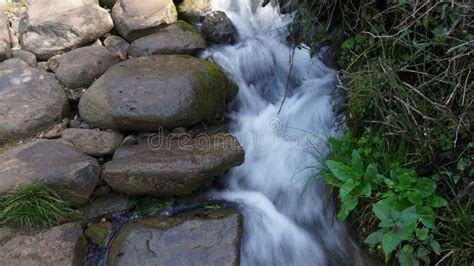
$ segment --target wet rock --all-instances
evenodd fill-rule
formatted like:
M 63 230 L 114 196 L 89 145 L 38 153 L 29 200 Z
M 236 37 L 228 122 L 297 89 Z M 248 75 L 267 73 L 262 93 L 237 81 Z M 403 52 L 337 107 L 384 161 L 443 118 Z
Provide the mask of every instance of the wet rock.
M 84 214 L 86 218 L 93 221 L 108 217 L 114 214 L 126 212 L 132 210 L 134 206 L 132 202 L 130 202 L 126 196 L 120 195 L 115 193 L 111 193 L 103 196 L 92 199 L 92 201 L 79 210 Z
M 201 138 L 157 139 L 146 145 L 138 145 L 119 148 L 115 153 L 112 161 L 105 164 L 102 176 L 105 182 L 116 191 L 127 194 L 162 196 L 180 195 L 189 193 L 203 185 L 212 181 L 214 177 L 221 175 L 232 167 L 242 164 L 244 160 L 244 151 L 236 139 L 229 134 L 217 134 L 215 135 L 205 135 Z
M 206 38 L 208 40 L 215 43 L 234 43 L 237 38 L 237 31 L 235 27 L 231 21 L 224 12 L 220 11 L 215 11 L 206 15 L 201 27 L 201 30 Z
M 239 256 L 242 220 L 239 214 L 227 209 L 227 214 L 207 216 L 201 213 L 199 217 L 157 218 L 150 218 L 130 223 L 122 229 L 112 243 L 108 258 L 108 265 L 114 266 L 119 265 L 239 265 Z
M 60 85 L 52 75 L 31 67 L 21 59 L 14 58 L 5 61 L 0 64 L 0 139 L 16 139 L 34 136 L 38 133 L 53 126 L 69 113 L 69 105 L 64 91 Z
M 112 15 L 115 25 L 116 30 L 120 33 L 120 35 L 130 41 L 140 38 L 151 33 L 160 27 L 176 22 L 177 18 L 177 11 L 172 0 L 137 1 L 135 0 L 117 0 L 112 10 Z
M 0 13 L 0 61 L 2 61 L 6 59 L 11 58 L 12 54 L 12 42 L 11 38 L 10 31 L 8 16 L 6 13 Z
M 61 137 L 62 132 L 66 129 L 69 122 L 69 120 L 68 118 L 64 118 L 62 122 L 43 132 L 38 135 L 39 138 L 52 139 L 58 138 Z
M 183 0 L 178 6 L 179 17 L 191 23 L 198 23 L 204 18 L 205 14 L 211 11 L 211 9 L 210 0 Z
M 82 235 L 82 229 L 80 225 L 76 223 L 70 223 L 55 227 L 47 231 L 31 236 L 18 236 L 11 239 L 0 248 L 0 265 L 32 266 L 55 265 L 83 265 L 87 247 L 86 239 Z
M 57 78 L 65 85 L 70 88 L 88 87 L 90 85 L 108 69 L 112 66 L 120 62 L 120 58 L 112 53 L 105 47 L 96 45 L 98 46 L 82 47 L 69 52 L 56 59 L 57 61 L 57 66 L 54 70 Z
M 43 61 L 44 62 L 38 62 L 37 64 L 37 68 L 42 71 L 47 72 L 51 72 L 51 70 L 48 63 Z
M 110 222 L 104 221 L 100 221 L 102 222 L 94 223 L 90 223 L 85 231 L 85 235 L 89 241 L 97 245 L 102 245 L 106 239 L 110 229 L 111 229 L 112 225 Z
M 135 145 L 139 142 L 137 142 L 137 138 L 136 135 L 129 135 L 125 137 L 121 144 L 121 146 L 128 146 Z
M 13 50 L 12 53 L 12 57 L 14 58 L 18 58 L 26 62 L 29 66 L 33 67 L 37 67 L 37 63 L 36 56 L 32 53 L 28 51 L 22 50 Z
M 123 131 L 157 131 L 160 127 L 173 128 L 180 126 L 191 126 L 206 120 L 212 122 L 222 116 L 226 98 L 231 83 L 224 73 L 215 65 L 206 61 L 188 56 L 160 55 L 162 56 L 139 57 L 122 62 L 114 66 L 103 75 L 85 92 L 80 101 L 79 106 L 80 116 L 93 127 Z
M 119 147 L 123 139 L 123 135 L 121 133 L 113 131 L 104 131 L 74 128 L 70 128 L 63 131 L 61 136 L 65 140 L 71 143 L 76 147 L 85 153 L 94 156 L 101 156 L 113 154 L 115 150 Z
M 67 51 L 95 41 L 111 30 L 113 27 L 113 22 L 108 12 L 99 6 L 97 0 L 32 0 L 28 7 L 27 16 L 22 20 L 20 30 L 20 43 L 22 48 L 32 52 L 41 60 L 46 60 L 56 54 L 62 53 Z
M 104 41 L 104 45 L 114 54 L 119 56 L 123 60 L 127 59 L 126 55 L 127 55 L 130 44 L 125 40 L 118 36 L 115 36 L 111 35 L 113 36 L 108 36 Z
M 85 91 L 87 89 L 81 88 L 75 88 L 73 89 L 69 88 L 65 88 L 66 95 L 68 100 L 71 105 L 76 105 L 79 103 L 80 99 Z
M 116 0 L 99 0 L 99 4 L 103 7 L 111 9 L 113 7 L 116 2 Z
M 191 25 L 183 21 L 179 21 L 175 24 L 173 24 L 161 29 L 154 33 L 134 41 L 131 45 L 128 51 L 128 54 L 133 57 L 146 56 L 161 54 L 186 54 L 193 55 L 207 47 L 206 41 L 200 33 Z
M 96 186 L 99 174 L 99 166 L 97 162 L 94 158 L 87 156 L 72 146 L 59 141 L 47 140 L 39 140 L 16 147 L 0 155 L 0 169 L 2 169 L 2 173 L 0 177 L 0 196 L 14 190 L 19 186 L 38 182 L 53 189 L 65 200 L 75 204 L 82 204 L 86 202 Z

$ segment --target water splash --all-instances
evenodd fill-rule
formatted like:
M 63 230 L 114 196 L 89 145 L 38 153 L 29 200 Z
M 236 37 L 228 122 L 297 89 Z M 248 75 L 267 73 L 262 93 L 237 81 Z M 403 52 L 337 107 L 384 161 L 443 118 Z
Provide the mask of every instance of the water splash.
M 242 265 L 321 265 L 362 264 L 353 251 L 354 247 L 342 225 L 334 221 L 331 204 L 322 182 L 307 183 L 308 177 L 314 174 L 320 163 L 314 153 L 324 156 L 328 152 L 326 143 L 329 137 L 337 134 L 334 128 L 336 117 L 332 110 L 330 95 L 335 86 L 336 72 L 327 67 L 316 58 L 311 58 L 306 49 L 294 49 L 285 42 L 286 35 L 285 28 L 292 19 L 291 15 L 281 15 L 278 9 L 271 6 L 261 7 L 262 0 L 212 0 L 212 9 L 224 11 L 236 26 L 239 34 L 237 43 L 233 45 L 213 45 L 202 56 L 211 58 L 225 70 L 239 85 L 239 91 L 229 114 L 231 118 L 231 131 L 239 140 L 246 152 L 245 164 L 228 173 L 226 191 L 218 192 L 215 196 L 242 204 L 245 223 L 241 260 Z M 280 113 L 278 112 L 286 93 L 287 97 Z M 291 79 L 287 78 L 292 63 Z

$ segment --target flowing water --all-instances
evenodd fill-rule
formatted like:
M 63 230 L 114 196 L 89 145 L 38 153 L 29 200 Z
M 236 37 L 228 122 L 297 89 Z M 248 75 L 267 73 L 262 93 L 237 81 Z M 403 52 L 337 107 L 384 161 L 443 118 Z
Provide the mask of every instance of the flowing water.
M 216 197 L 235 202 L 242 206 L 244 217 L 244 234 L 241 255 L 241 265 L 338 265 L 363 264 L 357 253 L 357 249 L 348 238 L 343 226 L 334 220 L 331 199 L 320 181 L 307 181 L 316 173 L 322 157 L 328 152 L 327 139 L 338 133 L 335 127 L 337 116 L 332 110 L 331 94 L 335 87 L 336 72 L 315 58 L 311 58 L 306 49 L 294 49 L 285 42 L 286 34 L 285 27 L 291 20 L 291 15 L 281 15 L 277 7 L 261 6 L 262 0 L 213 0 L 212 9 L 224 11 L 236 26 L 240 37 L 235 45 L 216 45 L 209 48 L 202 56 L 211 58 L 227 72 L 238 85 L 240 90 L 229 111 L 231 132 L 238 138 L 246 152 L 245 163 L 228 174 L 225 191 L 216 192 Z M 281 102 L 286 98 L 280 112 Z

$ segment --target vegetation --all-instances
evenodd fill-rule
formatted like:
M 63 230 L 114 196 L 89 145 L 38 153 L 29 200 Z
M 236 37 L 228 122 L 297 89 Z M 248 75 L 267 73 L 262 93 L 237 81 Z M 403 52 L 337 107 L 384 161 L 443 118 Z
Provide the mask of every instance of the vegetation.
M 22 187 L 15 191 L 0 197 L 0 225 L 6 224 L 14 226 L 27 227 L 52 227 L 67 221 L 76 220 L 80 218 L 80 215 L 76 211 L 72 209 L 68 203 L 64 201 L 52 190 L 38 184 L 34 184 Z
M 296 11 L 295 22 L 290 27 L 289 41 L 309 44 L 313 54 L 322 45 L 332 44 L 343 82 L 339 87 L 347 92 L 346 112 L 348 131 L 341 140 L 331 139 L 330 144 L 333 151 L 326 162 L 322 175 L 327 183 L 337 190 L 340 207 L 338 216 L 342 221 L 348 217 L 354 228 L 364 228 L 359 233 L 367 245 L 387 263 L 398 263 L 402 265 L 415 265 L 439 262 L 448 265 L 470 265 L 474 255 L 472 192 L 474 172 L 473 137 L 474 101 L 472 70 L 474 63 L 472 57 L 474 49 L 473 16 L 474 8 L 466 1 L 355 0 L 341 1 L 292 0 L 285 4 Z

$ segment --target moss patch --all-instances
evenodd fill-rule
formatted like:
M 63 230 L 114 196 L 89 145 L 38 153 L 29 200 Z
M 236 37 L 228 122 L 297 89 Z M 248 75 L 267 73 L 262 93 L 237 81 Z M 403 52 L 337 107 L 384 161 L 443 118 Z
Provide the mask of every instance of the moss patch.
M 104 242 L 112 225 L 110 222 L 100 222 L 98 223 L 93 223 L 89 224 L 85 232 L 86 237 L 93 243 L 98 245 L 102 245 Z
M 180 27 L 183 31 L 187 31 L 197 33 L 199 33 L 194 26 L 184 21 L 180 20 L 178 20 L 175 24 Z

